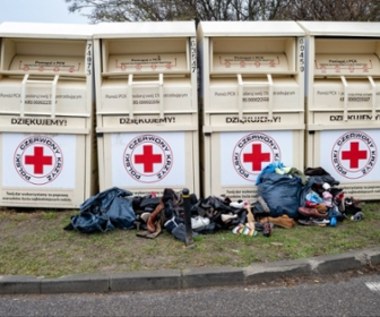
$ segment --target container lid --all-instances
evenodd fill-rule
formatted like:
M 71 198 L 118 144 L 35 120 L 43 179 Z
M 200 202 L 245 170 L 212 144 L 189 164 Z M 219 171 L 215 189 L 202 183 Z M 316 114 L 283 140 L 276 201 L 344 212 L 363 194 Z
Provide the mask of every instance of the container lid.
M 44 23 L 35 23 L 13 22 L 5 22 L 0 25 L 0 37 L 24 38 L 63 39 L 91 39 L 94 25 L 78 24 L 66 24 Z
M 353 22 L 331 21 L 298 21 L 299 25 L 305 30 L 306 34 L 310 35 L 321 36 L 345 36 L 350 37 L 354 36 L 356 37 L 360 36 L 367 37 L 380 37 L 380 22 Z
M 156 21 L 154 22 L 132 22 L 100 23 L 94 26 L 94 38 L 140 38 L 163 37 L 187 37 L 196 35 L 195 25 L 195 21 Z
M 201 35 L 205 37 L 228 37 L 232 36 L 236 37 L 252 36 L 268 37 L 275 36 L 303 36 L 305 33 L 301 27 L 294 21 L 201 21 L 198 26 L 198 29 Z

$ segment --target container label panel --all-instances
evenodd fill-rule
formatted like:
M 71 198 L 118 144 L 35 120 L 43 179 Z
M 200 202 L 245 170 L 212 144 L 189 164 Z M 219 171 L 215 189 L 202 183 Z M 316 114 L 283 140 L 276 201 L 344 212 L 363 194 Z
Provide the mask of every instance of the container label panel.
M 187 70 L 186 58 L 185 54 L 132 54 L 130 55 L 111 55 L 109 59 L 109 64 L 108 64 L 110 72 L 165 72 L 173 70 Z
M 131 102 L 127 90 L 128 90 L 126 84 L 124 87 L 116 86 L 112 87 L 102 88 L 101 105 L 103 110 L 123 110 L 124 112 L 129 110 L 144 111 L 148 112 L 164 110 L 175 110 L 179 111 L 192 108 L 192 98 L 191 89 L 189 86 L 169 87 L 164 85 L 164 92 L 162 96 L 160 94 L 158 88 L 151 87 L 145 88 L 139 87 L 133 89 Z M 160 104 L 162 100 L 163 105 Z
M 316 75 L 335 74 L 347 75 L 358 74 L 375 74 L 379 73 L 380 69 L 380 63 L 379 59 L 376 55 L 372 54 L 352 54 L 348 55 L 336 54 L 317 54 L 315 60 L 315 67 L 314 71 Z
M 228 84 L 212 84 L 210 88 L 210 103 L 216 110 L 227 109 L 225 110 L 238 109 L 240 104 L 245 109 L 251 109 L 269 111 L 270 107 L 274 110 L 295 109 L 303 110 L 303 105 L 300 101 L 299 95 L 300 96 L 298 85 L 288 83 L 283 85 L 276 84 L 273 88 L 273 94 L 269 95 L 269 87 L 244 87 L 242 96 L 238 94 L 239 89 L 237 84 L 230 83 Z
M 4 133 L 2 136 L 2 187 L 18 188 L 51 189 L 73 189 L 75 185 L 76 175 L 76 137 L 73 135 L 36 135 L 16 133 Z
M 172 187 L 181 186 L 185 186 L 186 162 L 185 147 L 185 133 L 181 132 L 173 133 L 154 133 L 150 134 L 124 133 L 116 133 L 111 136 L 112 157 L 111 161 L 112 177 L 112 186 L 133 187 L 148 188 L 154 186 L 167 186 Z
M 285 54 L 269 54 L 271 53 L 259 54 L 236 53 L 234 54 L 215 54 L 214 57 L 213 71 L 225 71 L 230 69 L 235 70 L 251 70 L 272 72 L 285 71 L 289 71 L 288 66 L 287 60 Z
M 30 85 L 27 86 L 23 108 L 25 113 L 42 114 L 49 114 L 53 112 L 53 110 L 57 113 L 72 114 L 78 114 L 90 113 L 87 109 L 87 96 L 86 88 L 83 83 L 73 84 L 72 85 L 58 84 L 55 97 L 55 105 L 53 109 L 52 105 L 52 95 L 51 82 L 46 81 L 46 83 L 42 83 Z M 21 102 L 22 98 L 21 91 L 21 81 L 9 83 L 0 84 L 0 103 L 2 106 L 0 112 L 4 111 L 15 112 L 21 112 L 22 103 Z
M 341 182 L 354 183 L 380 180 L 380 165 L 378 161 L 379 151 L 380 130 L 336 130 L 332 131 L 321 131 L 320 136 L 320 143 L 319 156 L 320 164 L 336 179 Z
M 331 108 L 340 109 L 344 109 L 345 93 L 342 83 L 336 82 L 326 81 L 326 83 L 318 83 L 314 85 L 314 107 L 320 109 L 327 109 L 331 110 Z M 375 97 L 375 103 L 379 106 L 380 90 L 373 91 L 369 83 L 361 82 L 352 82 L 348 81 L 347 96 L 347 109 L 372 109 L 374 101 L 373 98 Z
M 23 56 L 15 56 L 11 65 L 11 70 L 22 71 L 26 73 L 30 72 L 47 73 L 66 73 L 77 74 L 84 73 L 84 60 L 76 57 L 70 57 L 66 56 L 62 57 L 36 56 L 37 57 Z
M 244 133 L 238 132 L 224 133 L 220 133 L 220 171 L 216 171 L 221 174 L 221 184 L 223 187 L 230 186 L 242 186 L 250 185 L 254 186 L 258 175 L 265 166 L 275 161 L 280 161 L 289 166 L 293 166 L 294 151 L 300 151 L 303 149 L 294 149 L 293 144 L 293 133 L 290 131 L 267 131 L 263 132 L 258 132 Z

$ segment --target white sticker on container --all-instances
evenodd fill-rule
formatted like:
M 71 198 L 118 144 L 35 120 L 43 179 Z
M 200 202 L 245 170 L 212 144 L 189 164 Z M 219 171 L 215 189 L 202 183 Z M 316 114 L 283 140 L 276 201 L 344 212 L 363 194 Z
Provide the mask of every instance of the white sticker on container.
M 76 164 L 76 137 L 72 135 L 61 135 L 51 136 L 49 135 L 8 133 L 4 133 L 2 139 L 2 159 L 3 163 L 2 174 L 2 183 L 4 187 L 31 188 L 39 188 L 43 187 L 50 188 L 60 188 L 71 189 L 75 187 Z

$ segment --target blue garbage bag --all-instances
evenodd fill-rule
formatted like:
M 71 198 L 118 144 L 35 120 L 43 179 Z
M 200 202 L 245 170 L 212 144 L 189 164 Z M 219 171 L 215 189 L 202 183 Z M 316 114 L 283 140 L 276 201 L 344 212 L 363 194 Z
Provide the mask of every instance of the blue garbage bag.
M 134 223 L 136 216 L 132 206 L 132 199 L 127 198 L 133 194 L 128 191 L 115 187 L 114 187 L 97 194 L 84 201 L 80 206 L 80 214 L 72 217 L 69 225 L 64 228 L 66 230 L 77 230 L 84 233 L 104 232 L 112 230 L 116 228 L 125 229 L 129 229 L 134 227 Z
M 115 229 L 110 220 L 107 216 L 97 214 L 97 215 L 87 212 L 82 214 L 71 217 L 71 224 L 70 229 L 74 229 L 80 232 L 85 233 L 106 232 Z
M 136 215 L 133 209 L 132 204 L 132 200 L 127 198 L 119 197 L 115 197 L 113 200 L 111 205 L 107 211 L 106 214 L 109 218 L 111 222 L 116 228 L 123 229 L 129 229 L 134 228 L 134 223 L 136 219 Z
M 112 187 L 93 196 L 84 201 L 80 206 L 80 213 L 90 211 L 93 213 L 104 213 L 108 210 L 112 203 L 115 197 L 125 197 L 133 195 L 131 192 L 121 189 L 117 187 Z
M 270 216 L 275 217 L 281 216 L 285 214 L 292 218 L 298 218 L 298 209 L 300 206 L 300 198 L 303 186 L 301 178 L 292 176 L 273 173 L 263 173 L 260 182 L 257 186 L 258 188 L 258 193 L 266 202 L 270 210 Z

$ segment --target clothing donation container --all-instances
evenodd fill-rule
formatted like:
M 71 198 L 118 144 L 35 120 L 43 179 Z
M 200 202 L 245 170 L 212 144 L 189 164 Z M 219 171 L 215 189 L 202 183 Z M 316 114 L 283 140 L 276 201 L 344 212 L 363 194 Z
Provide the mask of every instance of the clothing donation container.
M 309 45 L 308 62 L 307 134 L 307 166 L 321 166 L 337 180 L 345 191 L 346 195 L 352 195 L 365 199 L 380 199 L 380 163 L 378 159 L 380 143 L 380 23 L 376 22 L 299 22 L 306 32 Z
M 0 161 L 1 178 L 0 193 L 0 202 L 1 206 L 56 208 L 77 208 L 83 201 L 94 193 L 94 171 L 96 167 L 92 153 L 95 139 L 93 135 L 92 54 L 92 36 L 90 27 L 85 25 L 22 23 L 5 22 L 0 27 L 0 146 L 1 150 Z
M 203 111 L 203 141 L 202 145 L 203 155 L 202 180 L 204 195 L 225 195 L 233 199 L 248 199 L 257 196 L 256 180 L 259 174 L 266 165 L 278 161 L 288 166 L 302 169 L 304 157 L 304 127 L 304 31 L 293 21 L 279 22 L 217 22 L 201 22 L 198 26 L 198 47 L 201 55 Z
M 98 154 L 99 162 L 99 183 L 102 190 L 115 186 L 129 190 L 135 195 L 143 196 L 155 192 L 161 193 L 166 188 L 181 190 L 186 187 L 193 193 L 199 193 L 199 166 L 197 80 L 197 59 L 195 22 L 155 22 L 103 23 L 98 25 L 94 34 L 95 52 L 95 69 Z

